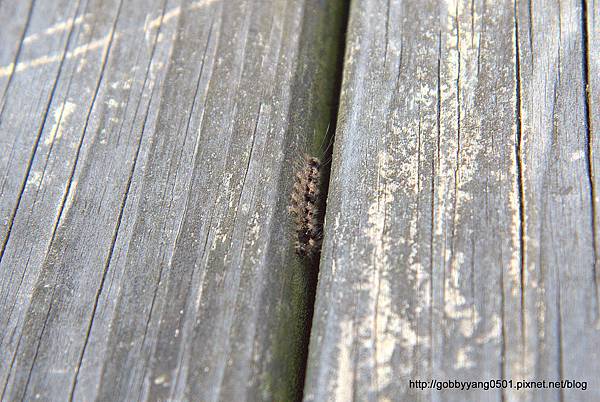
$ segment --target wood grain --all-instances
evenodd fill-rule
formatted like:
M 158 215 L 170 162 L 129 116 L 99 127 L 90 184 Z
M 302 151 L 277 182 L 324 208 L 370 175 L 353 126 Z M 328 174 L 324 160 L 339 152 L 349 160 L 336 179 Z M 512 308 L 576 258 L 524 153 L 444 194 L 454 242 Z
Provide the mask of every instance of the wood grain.
M 208 0 L 196 1 L 118 1 L 82 0 L 78 2 L 2 2 L 2 38 L 9 45 L 0 52 L 3 97 L 0 135 L 2 158 L 0 294 L 0 382 L 3 400 L 291 400 L 300 399 L 311 307 L 311 273 L 293 253 L 292 226 L 287 210 L 295 166 L 306 150 L 321 142 L 334 104 L 334 84 L 343 13 L 338 2 L 275 0 L 269 2 Z
M 348 2 L 312 0 L 136 0 L 0 1 L 0 355 L 0 400 L 228 400 L 320 400 L 549 401 L 600 399 L 600 267 L 599 145 L 600 7 L 597 0 L 404 0 L 359 0 L 351 2 L 321 266 L 295 257 L 292 221 L 287 210 L 294 179 L 305 153 L 320 156 L 329 144 L 327 128 L 336 126 L 338 67 Z M 410 388 L 409 380 L 501 380 L 587 380 L 587 390 L 478 389 L 469 391 Z M 318 267 L 320 271 L 312 331 L 310 325 Z
M 421 1 L 370 0 L 352 3 L 325 231 L 304 400 L 434 400 L 438 401 L 563 400 L 598 400 L 600 392 L 597 250 L 597 174 L 597 142 L 594 136 L 597 117 L 597 57 L 598 5 L 592 1 Z M 576 380 L 588 382 L 588 391 L 494 389 L 465 391 L 409 388 L 409 380 L 443 380 Z

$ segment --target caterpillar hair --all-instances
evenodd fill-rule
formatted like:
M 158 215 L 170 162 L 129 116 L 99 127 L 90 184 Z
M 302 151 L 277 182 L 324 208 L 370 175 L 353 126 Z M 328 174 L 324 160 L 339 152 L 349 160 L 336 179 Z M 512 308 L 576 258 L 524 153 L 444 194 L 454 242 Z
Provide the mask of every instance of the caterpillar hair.
M 302 166 L 296 174 L 295 181 L 291 197 L 291 203 L 289 210 L 294 219 L 296 236 L 295 245 L 295 253 L 301 257 L 313 258 L 319 254 L 322 241 L 322 229 L 320 205 L 321 163 L 318 158 L 305 155 Z

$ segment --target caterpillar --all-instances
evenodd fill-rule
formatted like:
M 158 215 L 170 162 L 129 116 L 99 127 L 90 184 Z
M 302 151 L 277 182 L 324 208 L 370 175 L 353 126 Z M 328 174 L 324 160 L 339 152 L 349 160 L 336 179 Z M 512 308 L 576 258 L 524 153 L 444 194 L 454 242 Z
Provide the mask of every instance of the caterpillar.
M 295 251 L 298 256 L 311 259 L 319 255 L 323 236 L 320 202 L 321 170 L 321 163 L 319 159 L 305 154 L 302 166 L 296 174 L 291 197 L 291 203 L 289 210 L 294 220 L 296 237 L 295 242 Z

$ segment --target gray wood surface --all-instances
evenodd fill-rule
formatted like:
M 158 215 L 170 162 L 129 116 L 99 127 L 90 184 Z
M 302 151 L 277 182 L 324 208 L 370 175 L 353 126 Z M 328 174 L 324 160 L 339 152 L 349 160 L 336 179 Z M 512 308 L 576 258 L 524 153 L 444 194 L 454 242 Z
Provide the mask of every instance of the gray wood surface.
M 127 400 L 293 400 L 301 397 L 314 274 L 293 253 L 292 227 L 287 211 L 295 166 L 307 149 L 322 143 L 334 101 L 335 76 L 342 23 L 341 3 L 312 0 L 235 1 L 215 0 L 185 1 L 163 0 L 137 1 L 101 0 L 55 1 L 0 1 L 0 92 L 1 96 L 0 125 L 0 245 L 0 385 L 2 400 Z
M 0 380 L 0 400 L 153 401 L 357 400 L 362 401 L 600 401 L 600 141 L 600 5 L 597 0 L 267 0 L 42 0 L 0 1 Z M 336 126 L 322 259 L 317 261 L 300 260 L 294 253 L 294 226 L 287 210 L 294 179 L 306 153 L 321 157 L 329 144 L 327 128 Z M 468 391 L 409 388 L 409 380 L 587 380 L 587 391 L 493 389 Z
M 368 0 L 352 2 L 323 246 L 304 397 L 306 401 L 342 400 L 525 401 L 595 401 L 600 399 L 600 362 L 598 189 L 598 140 L 599 6 L 597 1 Z M 418 390 L 409 388 L 409 380 L 489 380 L 502 378 L 516 380 L 587 380 L 588 390 Z

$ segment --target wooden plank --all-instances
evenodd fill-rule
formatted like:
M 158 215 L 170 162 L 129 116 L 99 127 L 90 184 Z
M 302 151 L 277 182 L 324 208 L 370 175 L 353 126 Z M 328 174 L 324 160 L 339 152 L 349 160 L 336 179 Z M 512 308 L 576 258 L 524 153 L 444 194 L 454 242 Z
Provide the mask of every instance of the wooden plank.
M 4 105 L 5 99 L 6 91 L 14 71 L 15 63 L 19 56 L 22 48 L 23 38 L 31 17 L 32 6 L 32 2 L 4 2 L 0 4 L 0 15 L 5 16 L 10 16 L 10 18 L 3 18 L 0 28 L 0 34 L 3 39 L 3 45 L 0 49 L 0 66 L 4 66 L 0 71 L 0 93 L 2 94 L 0 98 L 0 105 Z M 0 106 L 0 110 L 4 107 L 5 106 Z
M 342 23 L 341 2 L 277 0 L 267 2 L 211 0 L 130 2 L 83 0 L 78 5 L 36 1 L 6 100 L 6 111 L 12 118 L 1 120 L 1 140 L 16 150 L 2 166 L 2 173 L 12 181 L 2 194 L 5 244 L 1 261 L 2 288 L 0 311 L 3 336 L 0 348 L 2 400 L 169 400 L 296 400 L 301 396 L 314 272 L 293 254 L 292 224 L 287 211 L 295 167 L 307 149 L 321 145 L 332 110 L 338 46 Z
M 13 59 L 9 61 L 4 59 L 1 73 L 5 84 L 0 112 L 0 172 L 2 183 L 0 190 L 0 306 L 0 327 L 2 331 L 2 340 L 0 344 L 0 383 L 4 389 L 8 376 L 8 368 L 14 355 L 10 352 L 16 340 L 15 326 L 22 320 L 24 312 L 17 307 L 20 289 L 31 293 L 32 283 L 39 270 L 26 271 L 27 265 L 26 259 L 11 265 L 6 264 L 15 252 L 8 240 L 12 229 L 16 232 L 25 231 L 30 238 L 35 238 L 39 235 L 36 218 L 30 227 L 24 228 L 18 222 L 15 226 L 17 208 L 23 199 L 27 200 L 33 184 L 41 179 L 40 172 L 33 169 L 33 161 L 39 146 L 48 150 L 47 140 L 40 141 L 44 129 L 47 137 L 50 131 L 51 119 L 50 108 L 56 89 L 57 78 L 67 58 L 67 48 L 74 30 L 78 29 L 73 22 L 81 11 L 77 3 L 60 1 L 41 3 L 36 7 L 26 2 L 19 2 L 24 10 L 18 11 L 17 15 L 26 14 L 14 20 L 5 2 L 2 8 L 2 26 L 14 30 L 18 38 Z M 50 210 L 37 216 L 42 226 L 53 220 Z M 22 244 L 24 251 L 32 245 L 25 240 Z M 13 26 L 20 21 L 21 27 Z M 11 35 L 6 37 L 10 44 Z M 43 239 L 39 245 L 44 246 Z
M 594 160 L 588 165 L 590 126 L 586 126 L 584 30 L 587 15 L 587 60 L 596 58 L 597 5 L 589 1 L 584 15 L 581 2 L 521 1 L 406 1 L 368 0 L 352 3 L 324 240 L 304 400 L 421 400 L 452 401 L 475 400 L 597 400 L 600 396 L 598 343 L 600 339 L 594 238 L 598 236 L 591 193 Z M 468 391 L 409 388 L 409 380 L 501 380 L 587 380 L 588 390 L 477 389 Z M 592 81 L 590 121 L 597 119 L 592 76 L 597 64 L 588 61 L 588 79 Z
M 8 236 L 23 187 L 47 113 L 57 77 L 66 54 L 67 43 L 74 26 L 63 20 L 73 21 L 77 9 L 77 3 L 65 1 L 43 3 L 34 9 L 29 2 L 19 2 L 20 6 L 2 4 L 2 32 L 7 44 L 2 53 L 2 67 L 0 71 L 2 94 L 0 106 L 0 146 L 3 151 L 0 155 L 0 178 L 0 254 L 4 253 Z M 44 35 L 43 32 L 50 31 L 63 23 L 67 25 L 52 35 Z
M 2 353 L 3 396 L 8 399 L 16 399 L 68 394 L 73 371 L 65 367 L 71 361 L 53 352 L 41 356 L 42 362 L 49 358 L 53 371 L 47 372 L 33 370 L 39 355 L 36 345 L 40 322 L 35 321 L 51 311 L 42 297 L 50 298 L 54 293 L 63 298 L 70 296 L 91 309 L 96 291 L 83 285 L 69 289 L 64 282 L 76 273 L 76 264 L 48 267 L 48 253 L 53 244 L 61 243 L 56 238 L 70 215 L 82 176 L 74 169 L 105 159 L 108 152 L 123 164 L 113 169 L 114 187 L 125 183 L 131 167 L 131 154 L 141 135 L 131 126 L 133 117 L 141 126 L 149 96 L 140 93 L 145 82 L 150 55 L 156 32 L 148 32 L 148 42 L 132 57 L 128 56 L 127 45 L 145 42 L 143 24 L 147 16 L 160 17 L 163 4 L 155 4 L 130 15 L 128 27 L 117 27 L 116 22 L 121 11 L 118 2 L 91 1 L 80 5 L 78 13 L 73 19 L 77 22 L 57 79 L 33 161 L 1 263 L 5 290 L 2 316 L 10 335 L 3 338 Z M 49 326 L 64 325 L 58 338 L 68 342 L 72 337 L 74 346 L 85 340 L 85 334 L 71 333 L 78 325 L 86 325 L 86 321 L 80 316 L 68 323 L 58 322 Z M 107 228 L 78 234 L 82 241 L 93 242 L 83 236 L 96 236 L 98 248 L 111 239 L 116 218 L 112 223 L 104 222 Z M 26 393 L 26 386 L 41 373 L 51 376 L 45 385 L 48 393 Z M 123 192 L 113 188 L 105 202 L 114 204 L 123 197 Z M 52 37 L 62 32 L 53 26 L 36 34 L 40 37 Z M 87 272 L 102 272 L 100 263 L 88 261 Z M 116 146 L 122 129 L 130 138 Z M 90 154 L 90 144 L 108 150 Z M 103 186 L 95 190 L 100 198 L 107 185 L 96 178 Z M 77 249 L 91 257 L 91 248 L 87 246 Z M 115 141 L 113 146 L 106 147 L 109 134 Z M 126 110 L 124 103 L 131 95 L 134 99 Z M 51 55 L 39 61 L 55 63 Z M 113 69 L 107 65 L 111 48 Z M 70 359 L 78 361 L 79 353 L 71 353 Z M 40 318 L 42 325 L 51 319 Z M 114 48 L 115 38 L 122 38 Z M 113 56 L 120 50 L 124 55 Z
M 600 353 L 596 346 L 600 340 L 600 318 L 598 308 L 597 244 L 598 228 L 594 223 L 593 180 L 594 162 L 590 160 L 591 134 L 587 119 L 588 106 L 586 100 L 585 15 L 582 2 L 572 1 L 558 4 L 541 2 L 519 9 L 520 107 L 522 142 L 524 231 L 526 235 L 524 245 L 524 308 L 526 312 L 524 333 L 526 361 L 530 370 L 535 370 L 539 377 L 586 379 L 589 389 L 585 394 L 566 391 L 538 395 L 536 400 L 597 400 L 600 396 Z

